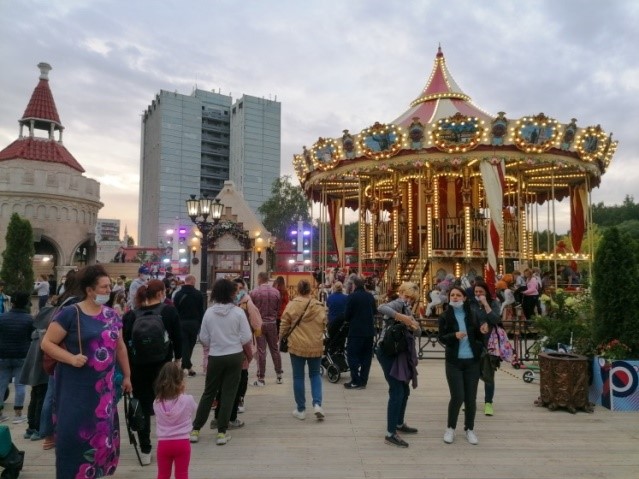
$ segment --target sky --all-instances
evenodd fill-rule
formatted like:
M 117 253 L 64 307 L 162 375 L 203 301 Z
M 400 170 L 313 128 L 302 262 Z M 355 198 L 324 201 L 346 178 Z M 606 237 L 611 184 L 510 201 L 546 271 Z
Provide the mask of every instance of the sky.
M 592 193 L 593 203 L 620 204 L 628 194 L 639 200 L 637 156 L 639 141 L 635 123 L 639 118 L 639 1 L 551 0 L 528 1 L 412 0 L 395 1 L 365 0 L 244 1 L 226 0 L 135 0 L 0 0 L 0 150 L 18 138 L 18 124 L 39 78 L 38 62 L 51 63 L 50 85 L 64 127 L 64 145 L 85 168 L 85 175 L 101 182 L 101 218 L 119 218 L 130 234 L 137 238 L 141 115 L 160 89 L 189 94 L 196 88 L 219 91 L 236 99 L 245 94 L 275 99 L 282 103 L 282 174 L 294 175 L 291 158 L 321 137 L 341 137 L 343 128 L 355 133 L 377 122 L 389 122 L 404 112 L 425 86 L 440 43 L 452 76 L 474 103 L 493 115 L 502 110 L 512 119 L 542 112 L 564 124 L 576 117 L 579 127 L 600 124 L 620 144 L 600 187 Z

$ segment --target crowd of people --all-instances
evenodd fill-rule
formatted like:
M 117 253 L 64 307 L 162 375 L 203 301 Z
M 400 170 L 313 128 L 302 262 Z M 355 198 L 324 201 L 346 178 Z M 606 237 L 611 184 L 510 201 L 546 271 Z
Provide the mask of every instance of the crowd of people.
M 169 478 L 172 467 L 187 477 L 191 443 L 197 443 L 210 416 L 216 444 L 222 446 L 232 439 L 228 431 L 245 426 L 238 416 L 246 410 L 248 385 L 259 388 L 285 382 L 281 345 L 285 343 L 291 364 L 293 417 L 305 421 L 309 409 L 317 422 L 325 419 L 321 373 L 326 341 L 338 327 L 345 331 L 344 352 L 350 377 L 343 385 L 346 390 L 366 389 L 373 361 L 376 357 L 388 386 L 385 443 L 404 448 L 409 444 L 402 436 L 419 433 L 405 421 L 410 390 L 417 387 L 417 357 L 414 339 L 421 331 L 418 315 L 419 287 L 406 281 L 381 300 L 378 275 L 313 275 L 316 284 L 300 279 L 292 293 L 281 276 L 272 281 L 266 273 L 258 273 L 256 286 L 251 290 L 243 278 L 216 280 L 207 299 L 195 286 L 195 276 L 154 278 L 145 265 L 131 282 L 122 277 L 112 280 L 100 264 L 69 272 L 46 301 L 40 299 L 37 317 L 31 315 L 31 292 L 19 292 L 8 298 L 0 285 L 0 401 L 12 379 L 15 385 L 14 424 L 27 423 L 24 439 L 43 442 L 43 450 L 55 449 L 57 477 L 75 477 L 79 474 L 112 475 L 118 464 L 120 435 L 117 403 L 122 393 L 129 393 L 138 400 L 145 419 L 137 431 L 142 465 L 152 464 L 153 447 L 151 420 L 156 415 L 158 477 Z M 479 276 L 469 282 L 446 275 L 434 288 L 424 312 L 429 316 L 439 312 L 438 337 L 445 350 L 445 373 L 450 393 L 444 443 L 454 442 L 458 416 L 464 404 L 464 434 L 470 445 L 479 443 L 474 427 L 477 390 L 482 371 L 479 361 L 493 329 L 512 314 L 512 306 L 519 301 L 527 319 L 536 313 L 544 281 L 538 270 L 528 269 L 499 277 L 495 295 Z M 198 375 L 192 353 L 199 340 L 203 349 L 204 392 L 198 402 L 186 393 L 186 378 Z M 485 383 L 484 414 L 493 416 L 494 381 Z M 249 382 L 249 362 L 256 360 L 256 378 Z M 26 386 L 32 387 L 28 410 L 24 415 Z M 270 355 L 274 376 L 268 377 L 266 356 Z M 307 405 L 305 377 L 310 381 L 311 401 Z M 51 375 L 47 374 L 47 362 L 56 364 Z M 0 408 L 0 422 L 10 419 Z M 330 295 L 320 293 L 330 283 Z

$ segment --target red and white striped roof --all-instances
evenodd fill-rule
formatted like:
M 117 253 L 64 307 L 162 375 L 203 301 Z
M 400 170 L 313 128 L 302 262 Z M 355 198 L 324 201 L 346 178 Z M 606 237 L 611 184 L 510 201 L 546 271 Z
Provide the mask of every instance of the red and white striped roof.
M 430 124 L 440 119 L 453 116 L 457 113 L 467 116 L 476 117 L 482 120 L 493 120 L 492 116 L 472 103 L 471 98 L 462 91 L 451 75 L 447 68 L 444 56 L 439 46 L 431 74 L 422 92 L 411 104 L 410 108 L 391 123 L 407 127 L 413 122 L 415 117 L 424 124 Z

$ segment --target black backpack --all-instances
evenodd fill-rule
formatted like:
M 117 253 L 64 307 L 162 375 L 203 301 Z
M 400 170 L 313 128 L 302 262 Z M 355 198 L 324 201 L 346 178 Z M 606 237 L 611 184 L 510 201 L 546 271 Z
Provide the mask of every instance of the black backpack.
M 138 309 L 134 311 L 135 315 L 135 319 L 131 328 L 131 336 L 129 342 L 129 347 L 132 361 L 136 364 L 146 364 L 160 362 L 166 359 L 169 353 L 170 345 L 169 336 L 164 324 L 161 314 L 164 304 L 160 304 L 155 308 L 151 310 Z

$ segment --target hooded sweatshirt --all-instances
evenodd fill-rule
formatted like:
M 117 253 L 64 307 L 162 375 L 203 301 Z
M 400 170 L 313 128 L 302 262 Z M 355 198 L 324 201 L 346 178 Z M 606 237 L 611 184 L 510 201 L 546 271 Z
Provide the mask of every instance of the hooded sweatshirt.
M 204 346 L 209 348 L 209 356 L 223 356 L 243 352 L 243 345 L 251 342 L 252 336 L 251 330 L 245 314 L 243 310 L 231 303 L 223 304 L 216 303 L 207 309 L 204 316 L 199 336 L 201 341 Z
M 160 400 L 156 399 L 153 404 L 156 420 L 156 432 L 158 439 L 163 440 L 188 439 L 192 428 L 192 418 L 196 413 L 197 405 L 192 395 L 182 394 L 176 398 L 167 400 Z

